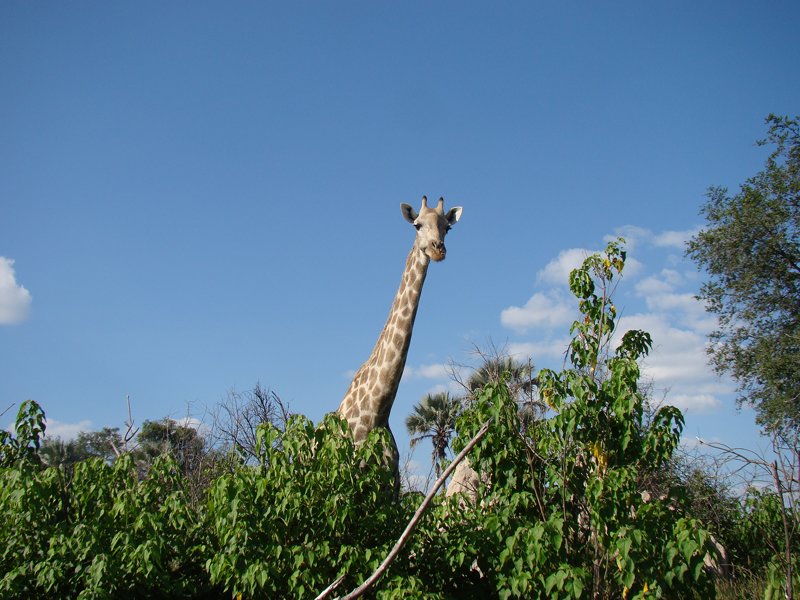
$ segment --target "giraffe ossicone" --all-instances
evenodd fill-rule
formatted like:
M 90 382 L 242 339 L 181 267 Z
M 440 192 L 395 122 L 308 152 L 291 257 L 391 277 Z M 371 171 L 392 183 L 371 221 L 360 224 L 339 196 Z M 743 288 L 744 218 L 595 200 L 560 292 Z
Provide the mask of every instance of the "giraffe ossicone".
M 342 416 L 346 419 L 356 443 L 363 442 L 371 430 L 382 427 L 389 431 L 391 443 L 389 461 L 397 474 L 399 456 L 394 437 L 389 426 L 389 416 L 404 369 L 422 289 L 430 261 L 441 262 L 446 256 L 445 235 L 461 219 L 462 207 L 453 207 L 445 213 L 443 197 L 439 199 L 437 206 L 433 208 L 427 206 L 427 199 L 424 195 L 419 213 L 409 204 L 401 204 L 401 211 L 405 219 L 416 228 L 416 238 L 408 256 L 402 278 L 385 325 L 370 356 L 356 373 L 337 411 Z

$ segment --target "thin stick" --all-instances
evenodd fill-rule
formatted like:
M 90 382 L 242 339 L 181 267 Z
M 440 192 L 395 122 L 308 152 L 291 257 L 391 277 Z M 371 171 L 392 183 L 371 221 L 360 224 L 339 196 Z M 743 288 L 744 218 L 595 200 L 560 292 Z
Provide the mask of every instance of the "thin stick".
M 455 458 L 435 483 L 422 502 L 395 545 L 381 564 L 367 580 L 354 590 L 338 600 L 351 600 L 361 596 L 383 575 L 408 539 L 437 492 L 455 468 L 487 432 L 492 419 L 490 418 L 483 425 L 477 433 L 467 444 L 464 448 Z M 316 600 L 322 600 L 335 587 L 336 581 L 318 596 Z

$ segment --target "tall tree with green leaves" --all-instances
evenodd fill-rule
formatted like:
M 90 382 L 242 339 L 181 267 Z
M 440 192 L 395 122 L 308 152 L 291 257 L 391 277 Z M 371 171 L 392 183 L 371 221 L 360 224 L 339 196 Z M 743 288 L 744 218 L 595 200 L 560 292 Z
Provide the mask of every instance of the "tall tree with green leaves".
M 701 213 L 707 219 L 706 227 L 688 242 L 687 253 L 709 276 L 698 296 L 707 303 L 707 309 L 718 317 L 718 327 L 711 335 L 709 353 L 716 371 L 731 375 L 739 385 L 739 402 L 751 405 L 756 409 L 758 422 L 768 431 L 800 427 L 800 124 L 797 119 L 770 114 L 766 120 L 769 127 L 767 138 L 758 143 L 774 147 L 763 170 L 747 180 L 732 197 L 724 187 L 711 187 Z
M 60 466 L 69 467 L 82 460 L 84 460 L 90 456 L 83 449 L 75 440 L 64 440 L 58 437 L 52 438 L 46 437 L 42 440 L 39 452 L 39 456 L 43 464 L 47 466 L 56 467 Z
M 155 458 L 165 453 L 171 453 L 185 474 L 194 471 L 202 460 L 205 444 L 203 439 L 194 428 L 182 424 L 170 418 L 165 418 L 158 421 L 145 421 L 138 436 L 138 441 L 140 445 L 140 452 L 144 454 L 148 463 L 152 463 Z
M 419 403 L 414 406 L 412 414 L 407 417 L 405 422 L 408 433 L 413 436 L 410 441 L 412 448 L 420 441 L 424 439 L 430 439 L 433 445 L 432 460 L 437 479 L 442 472 L 442 462 L 446 459 L 451 437 L 454 433 L 456 420 L 463 408 L 460 399 L 452 397 L 446 392 L 431 395 L 425 396 Z

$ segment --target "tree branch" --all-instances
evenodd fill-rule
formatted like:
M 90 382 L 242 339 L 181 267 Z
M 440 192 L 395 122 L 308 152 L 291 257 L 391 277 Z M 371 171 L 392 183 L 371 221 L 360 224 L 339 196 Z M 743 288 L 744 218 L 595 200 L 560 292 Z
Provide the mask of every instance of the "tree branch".
M 337 600 L 351 600 L 363 596 L 385 572 L 405 544 L 435 495 L 439 489 L 444 483 L 458 464 L 460 463 L 487 432 L 492 420 L 491 418 L 485 422 L 477 433 L 454 459 L 434 484 L 408 524 L 395 545 L 381 564 L 370 577 L 353 591 Z M 323 600 L 339 585 L 344 578 L 343 574 L 318 596 L 315 600 Z

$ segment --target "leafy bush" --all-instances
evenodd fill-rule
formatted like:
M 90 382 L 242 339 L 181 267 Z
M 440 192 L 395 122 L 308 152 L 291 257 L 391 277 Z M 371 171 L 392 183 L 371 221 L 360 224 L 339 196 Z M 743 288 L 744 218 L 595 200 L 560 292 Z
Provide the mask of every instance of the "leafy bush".
M 601 255 L 591 256 L 570 277 L 570 288 L 579 300 L 581 318 L 573 323 L 569 354 L 570 367 L 558 372 L 543 369 L 538 376 L 539 397 L 551 408 L 548 417 L 523 428 L 516 405 L 503 385 L 488 385 L 459 423 L 460 438 L 453 444 L 457 451 L 488 417 L 493 419 L 491 429 L 474 450 L 470 461 L 481 475 L 477 500 L 473 505 L 457 499 L 444 508 L 439 526 L 458 539 L 449 541 L 449 571 L 475 564 L 498 597 L 604 598 L 689 597 L 714 591 L 702 565 L 709 533 L 683 509 L 679 496 L 649 499 L 638 486 L 644 475 L 668 461 L 678 444 L 684 418 L 674 407 L 662 407 L 647 426 L 643 419 L 644 395 L 638 390 L 639 368 L 637 362 L 652 347 L 649 334 L 634 330 L 623 335 L 613 350 L 616 311 L 609 294 L 613 278 L 623 270 L 625 254 L 615 242 Z M 462 581 L 452 581 L 455 589 Z
M 347 421 L 329 414 L 317 429 L 305 417 L 295 416 L 289 422 L 280 444 L 276 443 L 280 431 L 268 424 L 258 427 L 256 448 L 260 464 L 255 468 L 240 468 L 233 474 L 220 477 L 210 489 L 208 526 L 212 553 L 206 564 L 212 582 L 244 597 L 290 597 L 303 598 L 316 595 L 340 575 L 346 575 L 344 584 L 354 587 L 380 563 L 405 524 L 406 514 L 393 498 L 393 474 L 380 467 L 384 441 L 383 431 L 374 431 L 363 445 L 356 448 L 347 433 Z
M 479 477 L 477 498 L 438 496 L 405 548 L 372 593 L 378 598 L 582 598 L 707 597 L 714 591 L 703 565 L 709 534 L 677 492 L 654 498 L 641 484 L 671 458 L 684 422 L 678 409 L 664 407 L 645 423 L 637 362 L 651 347 L 650 335 L 636 330 L 615 338 L 616 312 L 609 291 L 626 258 L 617 244 L 610 244 L 604 254 L 590 257 L 569 279 L 582 315 L 573 325 L 568 369 L 538 373 L 538 395 L 549 411 L 539 420 L 523 419 L 503 382 L 488 383 L 458 421 L 457 450 L 490 418 L 492 427 L 470 456 Z M 316 427 L 302 415 L 290 419 L 284 432 L 267 423 L 256 428 L 255 465 L 235 464 L 211 481 L 201 502 L 192 501 L 189 478 L 172 455 L 161 456 L 142 474 L 128 454 L 110 464 L 99 458 L 82 461 L 71 472 L 62 467 L 45 468 L 35 459 L 45 419 L 33 402 L 20 411 L 16 438 L 7 434 L 0 441 L 0 594 L 4 597 L 180 597 L 311 598 L 342 576 L 340 591 L 355 587 L 375 569 L 390 549 L 419 502 L 419 493 L 395 498 L 393 474 L 383 466 L 386 432 L 376 431 L 359 447 L 351 441 L 345 420 L 330 414 Z

